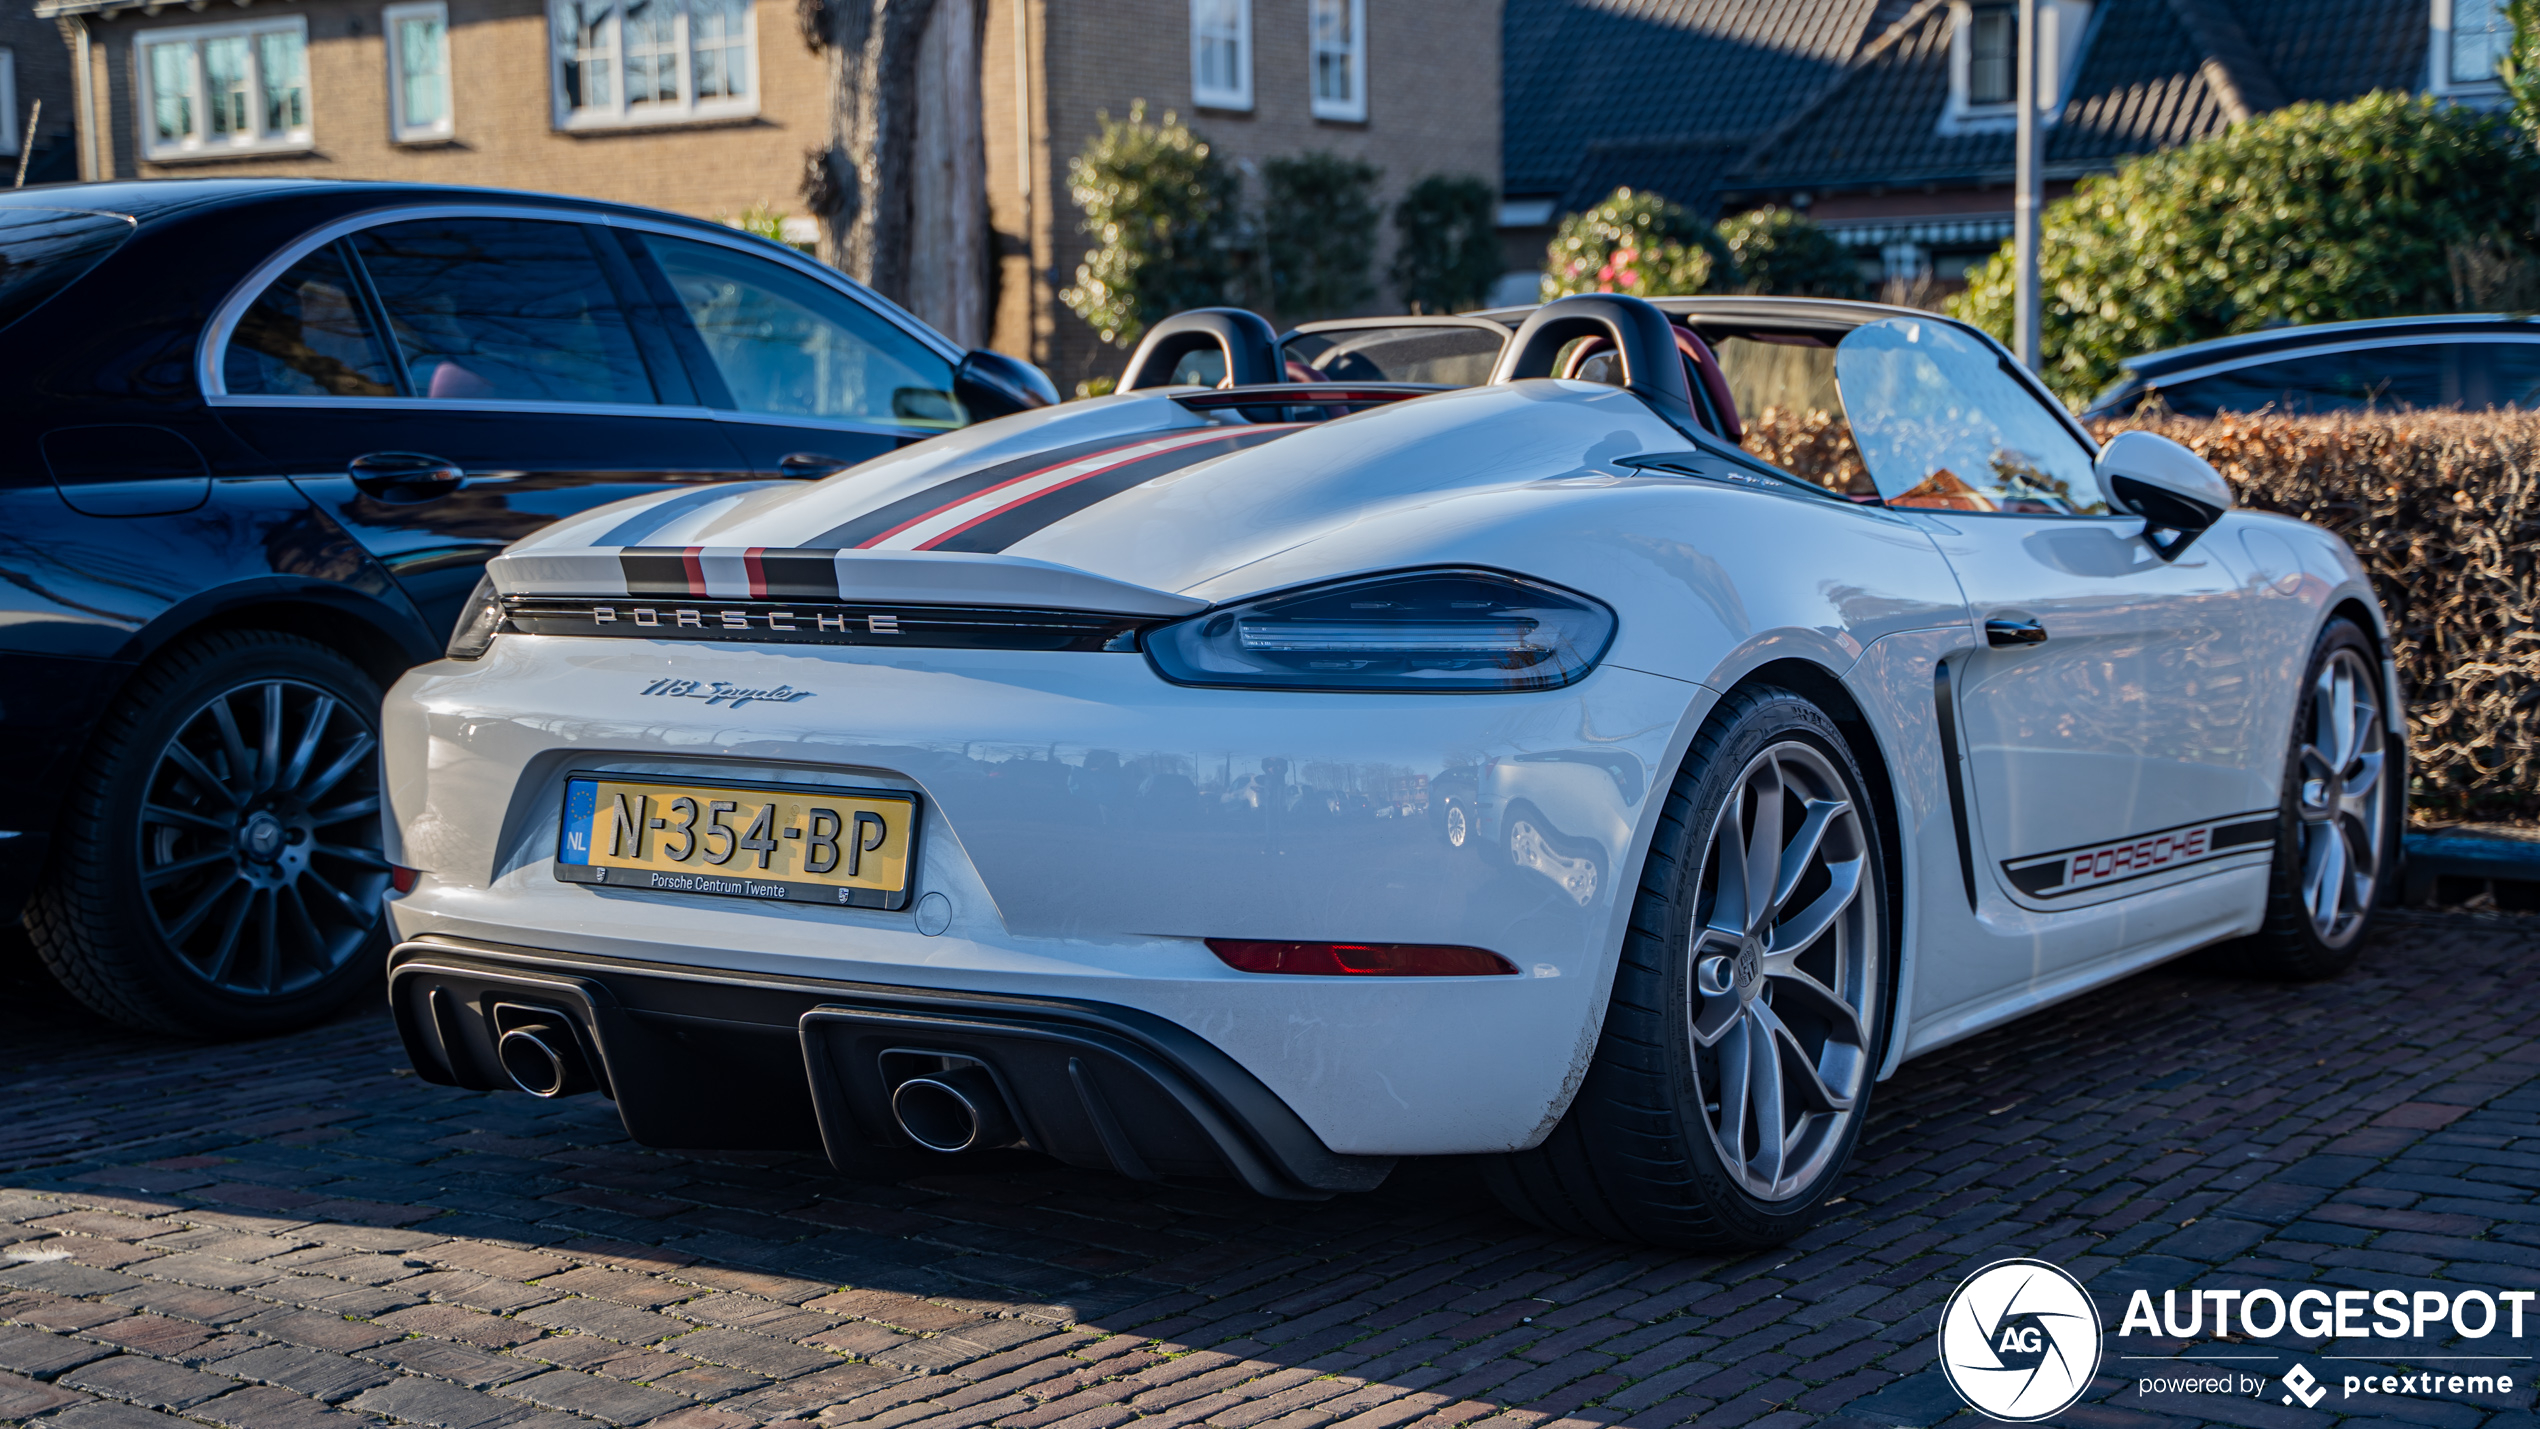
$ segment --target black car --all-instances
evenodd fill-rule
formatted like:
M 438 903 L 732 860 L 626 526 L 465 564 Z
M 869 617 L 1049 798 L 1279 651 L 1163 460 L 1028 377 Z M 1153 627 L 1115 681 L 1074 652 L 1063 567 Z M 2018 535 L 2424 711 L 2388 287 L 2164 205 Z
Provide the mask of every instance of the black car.
M 381 895 L 401 874 L 383 854 L 375 741 L 379 693 L 407 666 L 438 655 L 486 560 L 515 538 L 595 505 L 678 486 L 712 501 L 739 483 L 818 477 L 955 426 L 1056 400 L 1039 370 L 991 352 L 965 352 L 867 290 L 784 247 L 711 223 L 628 207 L 539 195 L 374 183 L 210 180 L 54 186 L 0 197 L 0 717 L 16 767 L 0 829 L 0 915 L 20 915 L 42 959 L 83 1003 L 129 1024 L 205 1036 L 269 1032 L 319 1015 L 372 976 L 385 949 Z
M 2178 416 L 2210 417 L 2222 412 L 2272 411 L 2300 415 L 2366 410 L 2540 408 L 2540 321 L 2499 315 L 2446 315 L 2279 327 L 2189 344 L 2132 359 L 2083 414 L 2089 418 L 2127 416 L 2154 399 Z

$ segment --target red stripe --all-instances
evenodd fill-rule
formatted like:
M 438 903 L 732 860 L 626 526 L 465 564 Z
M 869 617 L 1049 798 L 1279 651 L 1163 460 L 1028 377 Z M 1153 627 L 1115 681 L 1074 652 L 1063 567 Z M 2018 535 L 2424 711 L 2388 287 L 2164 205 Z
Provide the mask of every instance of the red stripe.
M 708 594 L 701 563 L 702 548 L 683 548 L 682 557 L 691 596 L 702 597 Z
M 763 599 L 768 597 L 767 580 L 761 559 L 765 548 L 744 548 L 743 557 L 749 590 L 752 598 Z
M 1165 434 L 1151 434 L 1122 446 L 1080 456 L 1027 472 L 959 497 L 909 519 L 890 529 L 859 544 L 856 549 L 872 548 L 917 525 L 925 522 L 946 511 L 1021 482 L 1025 482 L 1064 466 L 1101 457 L 1114 452 L 1127 450 L 1166 439 Z M 1144 458 L 1131 458 L 1094 470 L 1051 489 L 1056 490 L 1088 477 L 1112 470 L 1131 461 Z M 1184 445 L 1197 445 L 1220 436 L 1234 435 L 1249 429 L 1237 428 L 1198 437 Z M 936 543 L 931 540 L 917 549 L 929 549 Z M 976 521 L 959 528 L 965 530 Z M 1161 455 L 1166 453 L 1158 452 L 1149 455 Z M 1009 509 L 1001 506 L 999 510 Z
M 913 549 L 930 550 L 970 529 L 1007 512 L 1100 474 L 1148 459 L 1142 457 L 1108 466 L 1030 494 L 1024 495 L 962 523 Z M 1168 452 L 1152 454 L 1159 456 L 1172 454 Z

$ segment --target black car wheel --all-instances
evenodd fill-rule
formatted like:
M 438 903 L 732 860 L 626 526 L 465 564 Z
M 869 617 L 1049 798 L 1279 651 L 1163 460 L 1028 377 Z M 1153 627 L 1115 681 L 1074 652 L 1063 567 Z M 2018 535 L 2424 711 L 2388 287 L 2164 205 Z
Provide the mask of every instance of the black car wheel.
M 1643 873 L 1597 1050 L 1576 1098 L 1542 1145 L 1484 1162 L 1485 1181 L 1508 1209 L 1552 1231 L 1699 1249 L 1780 1244 L 1810 1226 L 1847 1165 L 1864 1121 L 1890 1015 L 1891 904 L 1875 815 L 1856 764 L 1831 720 L 1799 694 L 1764 687 L 1732 695 L 1711 715 L 1674 782 Z
M 377 723 L 381 691 L 359 668 L 324 646 L 285 633 L 227 632 L 184 645 L 144 669 L 99 731 L 27 923 L 37 951 L 67 988 L 97 1012 L 133 1026 L 200 1036 L 256 1035 L 303 1025 L 335 1007 L 379 968 L 386 943 Z

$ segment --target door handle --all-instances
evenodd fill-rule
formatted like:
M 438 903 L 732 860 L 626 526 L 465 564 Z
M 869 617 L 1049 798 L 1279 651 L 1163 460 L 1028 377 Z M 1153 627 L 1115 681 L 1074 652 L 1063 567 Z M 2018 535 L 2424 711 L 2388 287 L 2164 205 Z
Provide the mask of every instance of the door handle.
M 1986 637 L 1989 645 L 1996 648 L 2036 645 L 2046 642 L 2048 635 L 2039 622 L 2031 617 L 1987 619 L 1984 624 Z
M 414 452 L 382 452 L 359 455 L 348 463 L 348 473 L 357 489 L 367 496 L 390 504 L 416 504 L 453 494 L 463 486 L 466 476 L 459 466 L 440 457 Z
M 784 477 L 802 479 L 820 479 L 845 469 L 857 463 L 823 454 L 811 452 L 798 452 L 782 456 L 778 464 L 779 473 Z

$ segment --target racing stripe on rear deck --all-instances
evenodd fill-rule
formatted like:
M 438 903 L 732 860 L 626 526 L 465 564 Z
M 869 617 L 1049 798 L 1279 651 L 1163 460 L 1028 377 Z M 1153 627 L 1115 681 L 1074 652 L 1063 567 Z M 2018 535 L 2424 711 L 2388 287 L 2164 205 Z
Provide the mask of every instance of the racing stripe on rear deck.
M 1060 484 L 1069 472 L 1105 470 L 1120 463 L 1186 445 L 1220 440 L 1236 429 L 1210 428 L 1153 434 L 1126 441 L 1115 437 L 1037 453 L 957 476 L 865 513 L 801 542 L 802 549 L 911 549 L 959 521 L 936 519 L 985 496 L 990 507 L 1002 505 L 1028 488 Z
M 682 548 L 632 548 L 618 553 L 629 596 L 747 599 L 834 599 L 840 596 L 833 552 L 755 547 L 690 547 Z
M 996 554 L 1073 514 L 1155 478 L 1227 454 L 1271 441 L 1298 429 L 1293 424 L 1233 430 L 1218 439 L 1132 459 L 1114 466 L 1017 491 L 1009 499 L 972 514 L 973 502 L 949 514 L 962 519 L 945 531 L 917 544 L 914 549 Z

